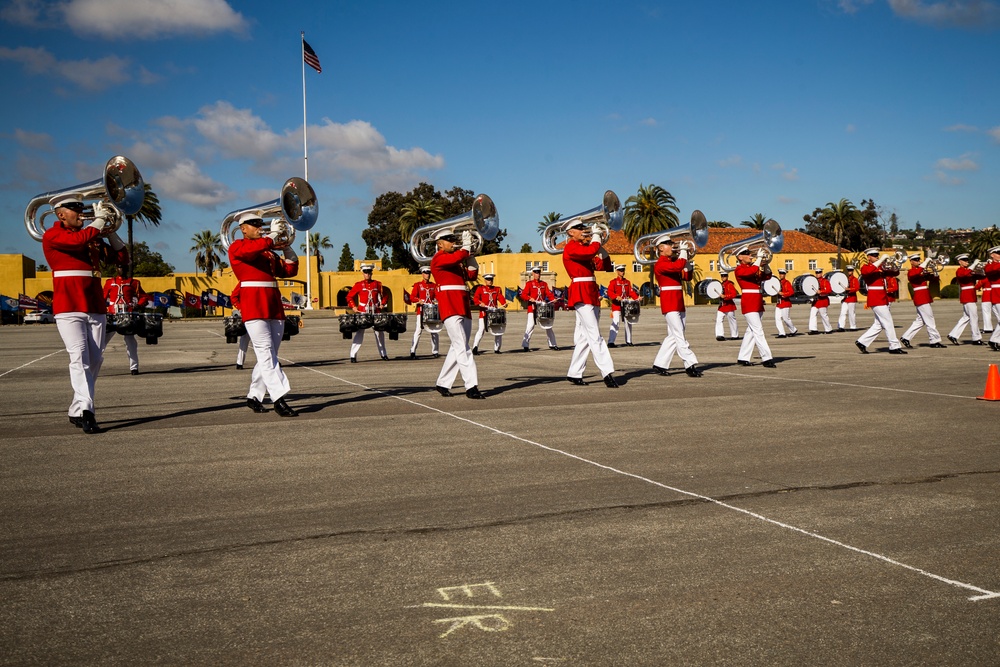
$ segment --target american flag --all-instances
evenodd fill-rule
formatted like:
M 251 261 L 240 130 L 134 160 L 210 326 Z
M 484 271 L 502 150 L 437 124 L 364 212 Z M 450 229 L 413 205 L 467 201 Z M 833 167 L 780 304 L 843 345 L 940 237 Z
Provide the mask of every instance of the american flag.
M 309 44 L 303 39 L 303 44 L 304 62 L 319 73 L 321 73 L 322 69 L 320 63 L 319 58 Z

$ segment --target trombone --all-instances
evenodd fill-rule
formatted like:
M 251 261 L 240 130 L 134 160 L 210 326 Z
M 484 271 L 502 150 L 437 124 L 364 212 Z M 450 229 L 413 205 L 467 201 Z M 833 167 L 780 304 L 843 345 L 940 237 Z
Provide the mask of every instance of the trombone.
M 667 236 L 675 240 L 675 249 L 679 251 L 680 247 L 686 249 L 689 257 L 693 257 L 697 249 L 703 248 L 707 244 L 709 236 L 709 229 L 707 221 L 703 213 L 699 210 L 693 210 L 690 223 L 651 234 L 645 235 L 636 240 L 634 247 L 634 256 L 638 264 L 647 265 L 655 264 L 657 260 L 656 241 L 663 236 Z

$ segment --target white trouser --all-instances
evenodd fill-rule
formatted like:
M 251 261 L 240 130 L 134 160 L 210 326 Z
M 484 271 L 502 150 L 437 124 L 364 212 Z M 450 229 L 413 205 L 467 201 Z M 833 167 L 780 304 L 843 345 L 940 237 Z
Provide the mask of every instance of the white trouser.
M 525 332 L 522 342 L 522 348 L 529 348 L 530 339 L 535 326 L 535 316 L 534 312 L 527 313 L 527 320 Z M 553 347 L 557 346 L 554 332 L 554 328 L 545 329 L 549 347 Z
M 993 330 L 992 317 L 993 310 L 992 303 L 988 302 L 982 302 L 981 306 L 982 310 L 982 330 Z M 998 326 L 1000 326 L 1000 320 L 998 320 Z
M 359 328 L 354 334 L 350 351 L 350 357 L 355 358 L 360 349 L 364 339 L 366 329 Z M 386 356 L 386 349 L 384 339 L 384 332 L 372 330 L 373 332 L 380 357 Z
M 762 361 L 764 361 L 772 359 L 772 354 L 766 341 L 763 330 L 760 312 L 752 312 L 743 314 L 747 324 L 747 329 L 743 338 L 738 355 L 738 360 L 745 361 L 749 361 L 752 357 L 755 345 Z
M 423 332 L 423 324 L 422 313 L 418 313 L 416 317 L 416 322 L 415 329 L 410 350 L 411 353 L 415 353 L 417 349 L 420 338 Z M 431 350 L 432 354 L 439 354 L 439 333 L 431 333 Z
M 838 322 L 838 327 L 842 329 L 844 328 L 855 329 L 857 328 L 856 321 L 856 302 L 850 302 L 842 301 Z
M 124 335 L 123 337 L 130 370 L 138 370 L 138 347 L 136 339 L 134 335 Z M 117 332 L 109 328 L 106 328 L 105 348 Z
M 824 331 L 831 332 L 831 324 L 828 315 L 828 307 L 818 307 L 814 305 L 809 308 L 810 310 L 808 329 L 810 331 L 817 331 L 818 329 L 817 315 L 821 321 L 822 320 L 824 327 Z
M 675 351 L 681 359 L 685 368 L 689 367 L 698 363 L 697 359 L 685 338 L 686 320 L 686 313 L 673 311 L 664 314 L 667 328 L 667 335 L 664 339 L 653 362 L 655 366 L 665 369 L 669 369 Z
M 931 304 L 924 304 L 916 307 L 917 314 L 915 320 L 911 325 L 904 333 L 902 337 L 907 340 L 912 342 L 912 337 L 918 333 L 920 329 L 926 326 L 928 331 L 929 342 L 933 344 L 942 342 L 941 335 L 937 329 L 932 309 Z
M 963 310 L 963 315 L 958 321 L 955 326 L 948 335 L 951 338 L 959 339 L 964 331 L 966 325 L 971 325 L 972 337 L 973 341 L 977 341 L 981 340 L 981 333 L 978 324 L 977 304 L 973 302 L 962 304 Z
M 620 310 L 612 310 L 611 323 L 607 343 L 612 345 L 615 341 L 619 330 L 619 327 L 622 322 L 622 314 Z M 625 338 L 627 344 L 632 344 L 632 323 L 624 319 Z
M 103 360 L 103 348 L 106 326 L 106 315 L 75 312 L 59 314 L 55 316 L 57 328 L 66 348 L 70 360 L 69 367 L 71 384 L 74 395 L 67 414 L 72 417 L 81 417 L 83 410 L 95 412 L 94 400 L 95 386 Z
M 866 347 L 870 346 L 875 340 L 880 333 L 884 330 L 890 345 L 890 349 L 897 349 L 901 347 L 895 333 L 893 320 L 889 306 L 886 305 L 882 306 L 874 306 L 870 307 L 875 319 L 871 326 L 857 341 Z
M 486 317 L 480 317 L 477 331 L 475 337 L 473 348 L 478 348 L 486 330 Z M 502 334 L 492 334 L 494 337 L 494 351 L 498 351 L 501 349 L 502 339 Z
M 997 325 L 993 328 L 993 332 L 990 338 L 990 342 L 1000 344 L 1000 303 L 994 303 L 992 306 L 992 313 Z
M 238 349 L 236 361 L 236 365 L 244 365 L 247 351 L 250 339 L 248 334 L 244 334 L 240 336 L 238 343 Z
M 738 326 L 735 311 L 724 312 L 722 311 L 717 311 L 715 331 L 716 337 L 724 337 L 724 321 L 729 323 L 730 337 L 735 339 L 738 335 Z
M 614 365 L 605 341 L 600 334 L 599 325 L 600 309 L 596 306 L 580 303 L 575 306 L 576 322 L 574 337 L 574 350 L 572 355 L 567 377 L 582 379 L 586 366 L 588 352 L 592 355 L 595 363 L 603 378 L 614 372 Z
M 265 394 L 269 394 L 272 402 L 277 401 L 290 391 L 289 382 L 278 361 L 278 353 L 284 329 L 284 321 L 275 319 L 256 319 L 244 322 L 253 347 L 257 361 L 252 371 L 251 382 L 247 397 L 263 401 Z
M 790 317 L 790 307 L 786 308 L 779 308 L 775 307 L 775 325 L 779 335 L 786 335 L 785 329 L 786 325 L 789 333 L 794 334 L 798 332 L 797 328 L 793 324 Z
M 444 320 L 444 327 L 448 334 L 450 341 L 449 349 L 435 385 L 448 389 L 452 387 L 458 374 L 461 373 L 464 386 L 467 390 L 478 386 L 478 372 L 474 357 L 469 346 L 469 340 L 471 333 L 471 319 L 458 314 Z

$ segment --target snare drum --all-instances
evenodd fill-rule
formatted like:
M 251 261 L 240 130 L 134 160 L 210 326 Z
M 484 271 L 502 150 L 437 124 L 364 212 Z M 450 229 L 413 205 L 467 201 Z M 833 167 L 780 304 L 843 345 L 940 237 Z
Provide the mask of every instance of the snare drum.
M 639 301 L 631 299 L 621 299 L 621 315 L 622 319 L 629 323 L 633 324 L 637 322 L 639 318 L 641 310 Z
M 134 313 L 125 312 L 112 314 L 108 316 L 108 327 L 115 332 L 121 335 L 135 335 L 140 327 L 139 317 Z
M 344 339 L 350 339 L 357 330 L 356 319 L 354 314 L 344 314 L 339 316 L 339 329 L 342 334 Z
M 721 297 L 723 292 L 723 287 L 721 282 L 715 279 L 705 279 L 698 282 L 695 287 L 696 293 L 709 299 L 717 299 Z
M 374 313 L 355 313 L 355 322 L 357 329 L 366 329 L 374 327 Z
M 301 316 L 286 316 L 284 320 L 282 339 L 284 341 L 288 340 L 293 336 L 298 334 L 301 326 Z
M 843 271 L 833 271 L 825 274 L 825 277 L 830 283 L 833 293 L 842 294 L 846 292 L 849 284 L 848 276 Z
M 440 317 L 438 303 L 426 303 L 421 305 L 421 315 L 423 328 L 430 333 L 434 334 L 440 332 L 443 327 L 443 323 Z
M 808 274 L 797 276 L 793 281 L 793 286 L 796 293 L 810 297 L 814 296 L 818 293 L 819 285 L 818 280 L 814 275 Z
M 554 304 L 551 302 L 535 302 L 534 306 L 535 308 L 534 312 L 537 324 L 546 330 L 552 328 L 554 321 Z
M 486 325 L 487 329 L 491 334 L 500 335 L 505 332 L 506 324 L 506 311 L 499 308 L 491 308 L 486 311 Z
M 376 331 L 385 332 L 389 330 L 391 318 L 391 313 L 378 313 L 374 315 L 372 328 Z
M 779 296 L 781 289 L 781 282 L 779 278 L 773 276 L 765 281 L 761 285 L 764 292 L 769 296 Z
M 163 318 L 162 314 L 158 313 L 150 313 L 148 312 L 141 315 L 141 319 L 143 327 L 143 334 L 147 345 L 153 345 L 158 344 L 158 338 L 162 336 L 163 332 L 162 324 Z

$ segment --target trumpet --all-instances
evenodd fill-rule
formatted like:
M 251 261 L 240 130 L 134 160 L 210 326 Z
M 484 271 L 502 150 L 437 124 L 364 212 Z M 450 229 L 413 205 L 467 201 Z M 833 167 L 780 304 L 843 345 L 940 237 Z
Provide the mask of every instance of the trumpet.
M 882 264 L 882 268 L 894 271 L 900 270 L 908 259 L 907 254 L 901 251 L 897 251 L 892 255 L 886 256 Z
M 762 232 L 755 236 L 725 245 L 720 251 L 718 257 L 718 265 L 719 269 L 728 273 L 733 271 L 736 262 L 734 253 L 744 246 L 749 246 L 751 253 L 757 252 L 761 257 L 761 263 L 766 264 L 770 262 L 774 254 L 780 252 L 783 246 L 783 235 L 780 225 L 774 219 L 770 219 L 764 223 Z
M 944 256 L 928 257 L 922 265 L 925 272 L 937 277 L 940 272 L 949 262 L 950 257 L 946 255 Z
M 38 210 L 52 199 L 58 196 L 75 194 L 85 201 L 110 203 L 121 214 L 109 219 L 102 232 L 102 236 L 108 236 L 118 230 L 122 221 L 121 216 L 136 215 L 140 210 L 145 198 L 145 188 L 143 179 L 134 163 L 126 157 L 118 155 L 108 160 L 105 166 L 103 176 L 93 181 L 54 191 L 38 194 L 30 200 L 25 212 L 24 220 L 27 231 L 35 240 L 41 242 L 44 235 L 44 221 L 46 216 L 55 214 L 51 209 L 38 216 Z M 85 211 L 83 217 L 93 217 L 93 213 Z
M 659 238 L 667 236 L 675 241 L 675 251 L 679 252 L 682 248 L 687 250 L 689 258 L 693 256 L 698 248 L 702 248 L 707 244 L 709 236 L 709 229 L 707 221 L 703 213 L 699 210 L 694 210 L 692 214 L 690 223 L 640 237 L 634 244 L 634 256 L 637 262 L 643 265 L 651 265 L 656 263 L 657 259 L 656 243 Z
M 470 255 L 475 256 L 481 251 L 485 241 L 495 239 L 499 233 L 499 216 L 496 206 L 488 195 L 482 193 L 476 196 L 471 210 L 467 213 L 423 226 L 414 231 L 409 242 L 411 255 L 419 264 L 429 264 L 436 251 L 436 243 L 434 237 L 441 231 L 448 230 L 457 235 L 462 236 L 462 245 L 469 248 Z
M 590 235 L 599 234 L 606 240 L 611 231 L 620 231 L 624 222 L 624 211 L 617 195 L 612 190 L 606 190 L 602 204 L 593 208 L 566 218 L 561 218 L 545 227 L 542 233 L 542 246 L 546 252 L 553 255 L 562 253 L 562 247 L 569 239 L 563 229 L 580 223 L 590 225 Z
M 291 246 L 294 241 L 296 231 L 307 231 L 314 226 L 318 217 L 318 201 L 315 192 L 308 182 L 301 178 L 292 177 L 283 184 L 279 198 L 250 207 L 235 210 L 227 214 L 221 224 L 220 239 L 223 247 L 227 254 L 239 225 L 232 225 L 243 213 L 254 212 L 263 219 L 271 219 L 266 234 L 275 231 L 279 231 L 274 247 L 279 250 Z
M 976 277 L 984 278 L 985 274 L 983 264 L 980 259 L 976 259 L 967 267 L 972 273 Z

